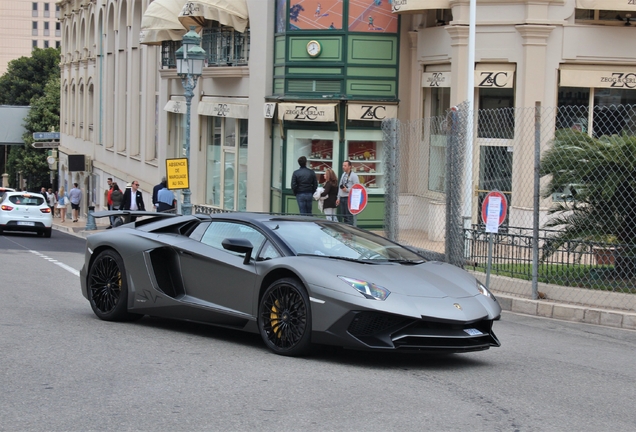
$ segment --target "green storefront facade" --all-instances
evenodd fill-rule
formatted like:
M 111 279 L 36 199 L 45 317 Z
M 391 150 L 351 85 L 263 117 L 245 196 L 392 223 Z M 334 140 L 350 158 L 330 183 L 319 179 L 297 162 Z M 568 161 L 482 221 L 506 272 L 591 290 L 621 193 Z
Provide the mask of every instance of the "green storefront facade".
M 277 114 L 273 117 L 272 140 L 273 149 L 271 211 L 285 213 L 298 213 L 298 206 L 290 187 L 292 172 L 298 168 L 297 159 L 301 156 L 307 156 L 308 167 L 316 172 L 319 183 L 323 183 L 324 170 L 330 166 L 340 178 L 343 161 L 350 160 L 361 183 L 366 186 L 369 198 L 366 208 L 358 217 L 358 225 L 367 228 L 379 228 L 383 226 L 384 210 L 384 153 L 381 120 L 396 117 L 398 107 L 399 17 L 391 13 L 390 0 L 327 0 L 317 1 L 277 0 L 273 94 L 266 101 L 277 104 Z M 314 213 L 319 213 L 318 204 L 314 202 Z

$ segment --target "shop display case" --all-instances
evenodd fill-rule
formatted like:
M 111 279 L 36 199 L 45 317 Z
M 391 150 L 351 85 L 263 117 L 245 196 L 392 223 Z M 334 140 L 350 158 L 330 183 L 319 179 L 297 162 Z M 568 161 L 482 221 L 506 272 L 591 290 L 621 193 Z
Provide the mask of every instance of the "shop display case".
M 376 139 L 362 139 L 358 140 L 351 139 L 346 142 L 345 154 L 347 159 L 352 163 L 353 170 L 357 175 L 361 184 L 367 188 L 368 193 L 373 194 L 384 193 L 384 168 L 381 136 Z M 369 135 L 369 132 L 364 133 Z
M 307 157 L 307 167 L 315 172 L 318 183 L 324 183 L 324 173 L 327 168 L 334 168 L 334 163 L 338 163 L 337 138 L 337 132 L 327 131 L 317 133 L 314 131 L 289 131 L 286 174 L 287 188 L 291 186 L 291 175 L 298 167 L 297 159 L 301 156 Z M 338 175 L 338 171 L 336 168 L 336 175 Z

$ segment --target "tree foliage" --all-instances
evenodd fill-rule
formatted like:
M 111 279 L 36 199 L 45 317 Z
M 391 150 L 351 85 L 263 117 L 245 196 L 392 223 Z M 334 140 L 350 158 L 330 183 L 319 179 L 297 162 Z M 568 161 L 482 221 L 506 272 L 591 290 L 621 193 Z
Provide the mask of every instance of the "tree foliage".
M 624 134 L 593 138 L 585 133 L 567 129 L 557 131 L 552 148 L 544 153 L 541 163 L 541 176 L 551 175 L 550 180 L 542 195 L 547 198 L 556 192 L 562 191 L 566 186 L 573 187 L 576 192 L 571 199 L 556 203 L 550 210 L 552 217 L 545 226 L 559 228 L 559 233 L 551 242 L 546 252 L 547 256 L 570 240 L 596 241 L 614 239 L 625 253 L 633 254 L 629 251 L 636 245 L 636 137 Z
M 59 77 L 60 73 L 59 69 L 60 53 L 59 49 L 53 48 L 42 49 L 34 48 L 30 57 L 21 57 L 9 62 L 7 70 L 4 75 L 0 76 L 0 104 L 6 105 L 29 106 L 33 97 L 40 96 L 44 94 L 46 84 L 51 76 L 55 75 Z
M 48 149 L 37 149 L 32 147 L 34 132 L 53 131 L 59 131 L 60 111 L 60 75 L 53 75 L 45 85 L 43 95 L 34 97 L 31 101 L 31 109 L 25 121 L 26 132 L 23 136 L 24 146 L 15 146 L 9 155 L 7 169 L 11 179 L 16 178 L 16 173 L 21 172 L 23 177 L 27 179 L 27 188 L 34 189 L 50 183 L 49 168 L 46 160 Z

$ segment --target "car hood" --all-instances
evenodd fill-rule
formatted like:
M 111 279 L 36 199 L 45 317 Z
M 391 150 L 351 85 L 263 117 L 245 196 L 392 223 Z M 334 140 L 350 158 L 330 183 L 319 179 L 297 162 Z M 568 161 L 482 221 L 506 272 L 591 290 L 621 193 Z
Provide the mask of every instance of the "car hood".
M 414 297 L 442 298 L 446 297 L 459 298 L 472 297 L 478 294 L 475 278 L 464 270 L 448 264 L 439 262 L 428 262 L 416 265 L 406 265 L 389 263 L 374 265 L 332 260 L 323 258 L 318 258 L 312 261 L 319 260 L 329 263 L 329 273 L 338 276 L 343 276 L 362 280 L 382 286 L 388 289 L 393 293 Z M 323 272 L 320 280 L 313 282 L 324 286 L 325 278 Z

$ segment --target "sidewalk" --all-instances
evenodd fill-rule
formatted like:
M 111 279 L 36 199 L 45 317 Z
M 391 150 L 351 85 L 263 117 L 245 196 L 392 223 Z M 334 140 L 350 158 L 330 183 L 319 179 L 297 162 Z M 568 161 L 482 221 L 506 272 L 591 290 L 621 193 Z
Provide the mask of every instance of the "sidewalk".
M 59 231 L 68 233 L 80 237 L 86 238 L 88 235 L 103 231 L 110 223 L 108 218 L 94 218 L 96 226 L 95 230 L 86 230 L 87 218 L 85 217 L 80 217 L 78 222 L 72 222 L 72 218 L 67 217 L 63 224 L 59 217 L 53 217 L 53 229 Z
M 636 330 L 636 312 L 621 310 L 585 305 L 577 305 L 550 300 L 534 300 L 505 293 L 493 291 L 503 310 L 524 314 L 569 321 L 627 329 Z M 92 234 L 104 231 L 109 224 L 108 218 L 95 218 L 96 229 L 87 231 L 86 226 L 87 221 L 86 217 L 81 218 L 75 223 L 68 217 L 63 224 L 60 218 L 53 218 L 53 229 L 84 238 Z

